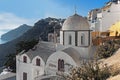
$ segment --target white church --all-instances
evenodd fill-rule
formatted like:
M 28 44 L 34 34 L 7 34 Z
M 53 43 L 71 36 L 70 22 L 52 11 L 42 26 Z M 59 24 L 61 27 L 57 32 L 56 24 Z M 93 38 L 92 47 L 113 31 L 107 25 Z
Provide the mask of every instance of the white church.
M 39 42 L 34 48 L 35 49 L 31 49 L 27 52 L 25 52 L 23 51 L 16 56 L 17 69 L 16 72 L 17 80 L 40 80 L 45 79 L 49 80 L 49 78 L 55 77 L 59 76 L 57 75 L 63 73 L 65 74 L 69 74 L 71 69 L 75 67 L 77 67 L 81 65 L 80 61 L 85 60 L 87 61 L 88 60 L 92 59 L 93 53 L 94 55 L 95 48 L 96 47 L 92 46 L 91 39 L 91 32 L 89 24 L 87 20 L 81 16 L 75 13 L 75 14 L 66 19 L 64 23 L 60 32 L 60 43 L 57 43 L 40 41 Z
M 89 14 L 90 26 L 87 20 L 83 17 L 75 13 L 75 14 L 67 18 L 63 24 L 62 28 L 60 32 L 60 43 L 58 43 L 39 41 L 39 43 L 32 49 L 31 49 L 27 52 L 25 52 L 23 51 L 16 56 L 16 63 L 17 67 L 16 74 L 16 80 L 48 80 L 52 78 L 55 78 L 52 80 L 55 80 L 56 77 L 59 77 L 59 74 L 69 74 L 71 69 L 77 67 L 78 67 L 82 64 L 80 62 L 84 60 L 87 61 L 93 58 L 95 51 L 96 47 L 93 45 L 92 40 L 93 37 L 92 34 L 93 33 L 90 28 L 92 27 L 95 32 L 95 36 L 97 32 L 108 32 L 110 27 L 118 22 L 119 22 L 119 25 L 116 26 L 119 27 L 119 29 L 116 30 L 120 30 L 120 0 L 112 0 L 106 4 L 103 8 L 92 10 Z M 112 35 L 112 33 L 114 31 L 111 31 L 111 35 L 114 36 L 116 35 Z M 115 30 L 114 34 L 116 32 Z M 119 32 L 120 34 L 120 31 L 117 32 Z

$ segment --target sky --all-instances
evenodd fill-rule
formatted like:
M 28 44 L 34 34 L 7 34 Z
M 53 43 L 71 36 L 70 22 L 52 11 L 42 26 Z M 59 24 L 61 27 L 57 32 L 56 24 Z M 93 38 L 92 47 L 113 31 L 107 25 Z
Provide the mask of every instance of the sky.
M 78 14 L 83 16 L 87 16 L 88 12 L 92 9 L 97 8 L 101 8 L 105 3 L 109 1 L 110 0 L 0 0 L 0 30 L 4 30 L 13 29 L 23 24 L 34 25 L 34 23 L 41 19 L 49 17 L 62 18 L 66 18 L 74 14 L 75 12 L 75 7 L 76 5 L 76 10 Z

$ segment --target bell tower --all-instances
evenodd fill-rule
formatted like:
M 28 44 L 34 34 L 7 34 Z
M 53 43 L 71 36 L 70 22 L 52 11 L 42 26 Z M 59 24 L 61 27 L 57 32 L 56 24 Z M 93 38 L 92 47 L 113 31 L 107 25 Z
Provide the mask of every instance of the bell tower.
M 75 13 L 75 14 L 69 17 L 67 18 L 69 19 L 66 19 L 62 27 L 62 30 L 60 32 L 60 44 L 67 46 L 73 46 L 82 47 L 86 47 L 90 45 L 91 43 L 91 32 L 89 24 L 85 18 Z

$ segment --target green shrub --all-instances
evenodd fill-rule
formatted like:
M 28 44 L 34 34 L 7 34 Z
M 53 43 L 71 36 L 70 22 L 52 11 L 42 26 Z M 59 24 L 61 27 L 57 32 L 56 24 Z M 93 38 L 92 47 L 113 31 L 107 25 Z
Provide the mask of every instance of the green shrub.
M 96 52 L 98 57 L 101 59 L 102 58 L 107 58 L 113 55 L 115 51 L 116 52 L 120 47 L 120 40 L 108 40 L 110 41 L 105 41 L 102 45 L 98 46 L 98 48 Z
M 95 61 L 91 61 L 87 62 L 83 62 L 82 66 L 72 69 L 70 75 L 64 76 L 65 80 L 105 80 L 109 77 L 110 77 L 111 74 L 108 67 L 106 66 L 108 65 L 103 65 L 103 64 L 99 63 Z M 100 65 L 101 64 L 102 66 L 102 68 L 99 67 Z

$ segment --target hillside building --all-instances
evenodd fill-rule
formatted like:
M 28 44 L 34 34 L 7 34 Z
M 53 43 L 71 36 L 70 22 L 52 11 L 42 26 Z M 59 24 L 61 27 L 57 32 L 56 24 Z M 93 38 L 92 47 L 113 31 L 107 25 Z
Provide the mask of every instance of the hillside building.
M 109 0 L 111 1 L 107 2 L 105 6 L 101 8 L 97 9 L 94 9 L 89 12 L 88 16 L 88 20 L 90 24 L 92 31 L 93 29 L 92 36 L 92 41 L 94 45 L 100 45 L 100 43 L 102 43 L 106 40 L 119 38 L 120 36 L 120 23 L 119 25 L 120 19 L 120 8 L 119 10 L 120 6 L 120 0 Z
M 89 12 L 88 19 L 91 25 L 91 27 L 94 31 L 98 32 L 96 31 L 100 32 L 104 32 L 109 31 L 109 28 L 113 25 L 120 21 L 120 8 L 119 10 L 120 6 L 120 1 L 118 0 L 112 0 L 108 2 L 108 4 L 107 2 L 105 6 L 99 9 L 94 9 Z

